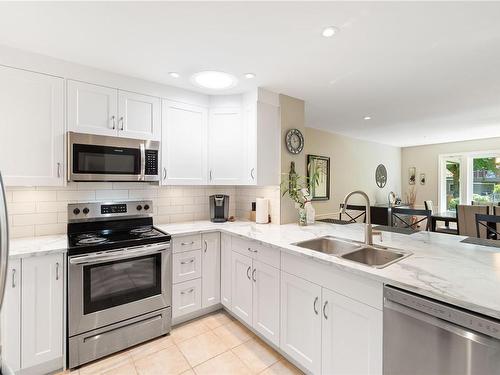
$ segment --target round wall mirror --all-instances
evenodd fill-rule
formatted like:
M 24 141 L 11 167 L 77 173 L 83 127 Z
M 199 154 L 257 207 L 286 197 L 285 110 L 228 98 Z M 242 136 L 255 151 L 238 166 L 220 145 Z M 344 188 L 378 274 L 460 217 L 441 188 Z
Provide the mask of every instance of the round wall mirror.
M 375 177 L 377 186 L 380 188 L 386 187 L 385 186 L 387 182 L 387 172 L 386 168 L 383 164 L 379 164 L 376 169 Z

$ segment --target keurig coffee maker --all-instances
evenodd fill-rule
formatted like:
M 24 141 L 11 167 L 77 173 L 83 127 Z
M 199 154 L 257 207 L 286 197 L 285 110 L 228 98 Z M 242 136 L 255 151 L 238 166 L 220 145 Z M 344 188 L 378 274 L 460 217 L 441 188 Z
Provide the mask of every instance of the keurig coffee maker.
M 212 195 L 209 197 L 210 207 L 210 220 L 213 222 L 225 222 L 228 220 L 229 206 L 229 195 Z

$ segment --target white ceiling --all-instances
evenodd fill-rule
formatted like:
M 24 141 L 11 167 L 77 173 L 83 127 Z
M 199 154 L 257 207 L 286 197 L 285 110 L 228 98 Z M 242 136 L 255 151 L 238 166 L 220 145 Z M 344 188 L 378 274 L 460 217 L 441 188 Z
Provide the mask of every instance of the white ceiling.
M 6 45 L 145 79 L 196 90 L 189 81 L 189 76 L 196 71 L 210 69 L 226 71 L 240 77 L 247 72 L 257 73 L 257 78 L 242 83 L 225 93 L 241 92 L 257 86 L 304 99 L 307 104 L 306 126 L 329 130 L 349 136 L 400 146 L 453 141 L 500 136 L 500 2 L 440 2 L 360 2 L 188 3 L 104 2 L 10 3 L 1 2 L 0 7 L 0 44 Z M 322 28 L 329 25 L 337 26 L 341 33 L 331 38 L 321 37 Z M 177 71 L 183 76 L 177 80 L 168 76 L 169 71 Z M 373 117 L 369 122 L 362 119 L 367 115 Z

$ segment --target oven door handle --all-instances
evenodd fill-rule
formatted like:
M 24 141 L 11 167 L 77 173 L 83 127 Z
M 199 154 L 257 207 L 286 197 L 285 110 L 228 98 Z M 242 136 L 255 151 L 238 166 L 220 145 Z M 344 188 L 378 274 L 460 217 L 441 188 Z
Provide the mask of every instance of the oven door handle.
M 69 258 L 69 263 L 73 265 L 90 264 L 95 263 L 99 263 L 130 258 L 156 253 L 162 251 L 168 250 L 170 247 L 170 243 L 164 243 L 164 244 L 152 246 L 137 248 L 138 249 L 129 248 L 118 251 L 110 251 L 110 253 L 98 254 L 95 253 L 81 256 L 77 256 Z

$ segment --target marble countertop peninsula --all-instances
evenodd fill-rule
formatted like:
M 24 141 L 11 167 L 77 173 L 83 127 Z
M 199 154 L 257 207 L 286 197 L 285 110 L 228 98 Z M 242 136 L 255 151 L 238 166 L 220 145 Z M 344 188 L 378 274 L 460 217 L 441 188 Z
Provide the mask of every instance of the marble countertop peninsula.
M 175 236 L 216 231 L 255 240 L 277 249 L 318 261 L 336 268 L 367 277 L 496 318 L 500 320 L 500 249 L 496 248 L 460 242 L 466 237 L 427 232 L 418 232 L 410 235 L 388 232 L 383 232 L 383 242 L 375 235 L 374 243 L 411 252 L 412 255 L 385 268 L 379 269 L 356 263 L 334 256 L 295 246 L 293 243 L 322 236 L 329 235 L 352 240 L 363 241 L 364 229 L 362 224 L 341 225 L 322 223 L 301 227 L 295 224 L 278 225 L 270 224 L 257 224 L 246 221 L 239 221 L 232 223 L 212 223 L 208 221 L 157 225 L 158 228 Z M 10 257 L 16 258 L 30 256 L 43 255 L 53 252 L 65 252 L 67 248 L 67 235 L 55 235 L 39 237 L 15 239 L 11 240 Z

